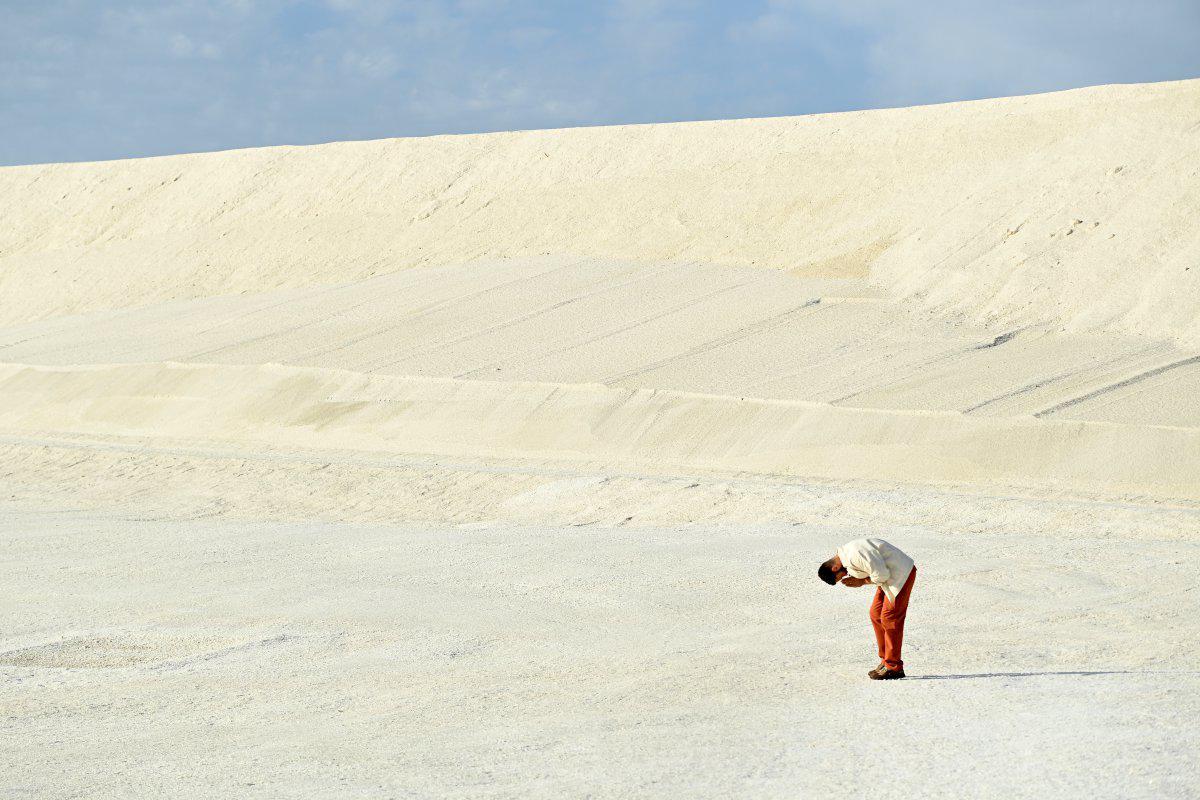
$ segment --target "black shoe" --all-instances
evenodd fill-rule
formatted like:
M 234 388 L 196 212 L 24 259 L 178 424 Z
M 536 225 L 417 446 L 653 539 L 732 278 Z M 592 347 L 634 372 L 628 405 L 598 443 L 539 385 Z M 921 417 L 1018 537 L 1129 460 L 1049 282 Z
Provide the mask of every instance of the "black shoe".
M 872 680 L 891 680 L 902 679 L 906 676 L 902 668 L 893 670 L 885 667 L 883 669 L 874 671 L 869 674 Z

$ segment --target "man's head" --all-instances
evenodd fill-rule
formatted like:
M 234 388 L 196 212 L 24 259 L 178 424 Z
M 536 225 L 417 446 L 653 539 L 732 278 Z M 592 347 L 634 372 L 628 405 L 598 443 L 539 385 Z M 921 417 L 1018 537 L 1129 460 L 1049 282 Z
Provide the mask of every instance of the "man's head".
M 841 562 L 839 556 L 835 555 L 834 557 L 822 563 L 818 569 L 818 575 L 824 582 L 830 585 L 835 585 L 848 574 Z

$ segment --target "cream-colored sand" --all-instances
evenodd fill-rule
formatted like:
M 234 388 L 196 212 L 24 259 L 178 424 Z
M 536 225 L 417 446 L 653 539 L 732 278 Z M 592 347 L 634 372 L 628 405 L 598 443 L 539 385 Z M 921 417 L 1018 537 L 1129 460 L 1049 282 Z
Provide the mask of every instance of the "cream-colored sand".
M 971 318 L 1009 326 L 1048 321 L 1083 330 L 1105 327 L 1200 342 L 1197 263 L 1200 154 L 1200 80 L 1137 86 L 1113 86 L 1044 95 L 927 107 L 791 118 L 525 132 L 276 148 L 104 163 L 19 167 L 0 171 L 0 322 L 185 298 L 354 280 L 420 265 L 565 252 L 601 258 L 747 264 L 811 275 L 871 276 L 899 295 Z
M 10 430 L 181 436 L 435 454 L 584 459 L 824 477 L 977 484 L 1191 501 L 1200 498 L 1200 351 L 1170 341 L 1106 333 L 1068 334 L 1043 326 L 1004 330 L 954 323 L 887 298 L 865 280 L 803 278 L 776 271 L 698 264 L 664 264 L 544 257 L 411 270 L 348 284 L 160 304 L 133 310 L 53 318 L 0 330 L 1 393 L 0 426 Z
M 0 577 L 8 623 L 0 638 L 8 790 L 18 796 L 795 797 L 837 785 L 846 796 L 1193 798 L 1198 630 L 1190 609 L 1200 508 L 1200 80 L 918 108 L 810 117 L 427 138 L 0 170 Z M 911 551 L 922 568 L 907 656 L 916 681 L 878 687 L 862 675 L 875 662 L 861 594 L 823 587 L 812 571 L 843 539 L 882 536 Z M 893 768 L 879 786 L 848 784 L 836 774 L 900 730 Z

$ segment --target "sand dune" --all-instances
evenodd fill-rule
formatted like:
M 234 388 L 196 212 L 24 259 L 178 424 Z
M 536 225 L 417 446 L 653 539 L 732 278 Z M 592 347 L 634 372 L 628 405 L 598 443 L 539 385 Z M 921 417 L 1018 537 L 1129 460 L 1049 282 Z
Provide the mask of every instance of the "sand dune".
M 1194 798 L 1197 630 L 1188 608 L 1200 503 L 1200 80 L 915 108 L 810 117 L 407 139 L 0 170 L 0 580 L 19 600 L 0 639 L 0 697 L 9 713 L 6 787 L 32 796 L 792 797 L 821 790 L 885 738 L 899 742 L 886 785 L 838 786 L 847 795 Z M 811 570 L 837 543 L 882 535 L 915 554 L 922 573 L 905 646 L 915 680 L 880 688 L 862 676 L 875 663 L 861 596 L 823 587 Z M 892 720 L 845 710 L 880 706 L 879 690 L 908 711 L 899 740 Z
M 1200 496 L 1200 429 L 1009 419 L 976 419 L 949 412 L 901 412 L 854 409 L 797 401 L 774 401 L 651 390 L 617 390 L 588 385 L 505 383 L 382 377 L 299 368 L 164 365 L 60 369 L 0 367 L 0 391 L 10 404 L 0 415 L 0 429 L 228 440 L 304 448 L 320 446 L 423 454 L 600 461 L 607 464 L 753 471 L 758 473 L 933 483 L 971 483 L 1192 500 Z
M 1192 482 L 1147 477 L 1139 487 L 1111 467 L 1113 445 L 1127 464 L 1189 465 L 1200 384 L 1200 80 L 916 108 L 792 118 L 408 139 L 0 170 L 0 363 L 52 366 L 174 362 L 221 365 L 277 364 L 379 375 L 509 383 L 495 401 L 516 409 L 542 392 L 518 384 L 582 384 L 818 404 L 884 412 L 937 412 L 956 431 L 1065 429 L 1029 427 L 1028 418 L 1128 425 L 1117 444 L 1066 453 L 1048 433 L 1040 450 L 1019 437 L 1005 482 L 1065 488 L 1089 486 L 1178 497 Z M 971 452 L 988 452 L 983 433 L 975 445 L 945 443 L 933 472 L 912 468 L 913 479 L 993 480 Z M 792 470 L 859 478 L 849 457 L 842 472 L 795 455 Z M 927 464 L 919 448 L 938 439 L 924 431 L 894 463 Z M 7 402 L 55 406 L 55 397 L 9 396 Z M 952 415 L 1010 420 L 984 426 Z M 144 432 L 145 423 L 131 407 L 130 430 Z M 1107 442 L 1114 429 L 1081 428 Z M 101 382 L 123 402 L 136 405 L 119 387 Z M 426 442 L 454 440 L 448 428 Z M 913 424 L 893 413 L 889 426 Z
M 136 363 L 168 361 L 221 364 L 275 363 L 387 375 L 549 383 L 597 383 L 617 387 L 672 389 L 698 393 L 809 401 L 861 408 L 954 411 L 977 416 L 1036 416 L 1184 427 L 1200 426 L 1200 406 L 1178 402 L 1200 389 L 1200 351 L 1145 337 L 1062 334 L 1046 328 L 992 329 L 948 322 L 890 301 L 866 281 L 804 278 L 780 272 L 699 264 L 618 262 L 543 257 L 407 271 L 354 283 L 154 305 L 124 312 L 72 316 L 0 329 L 0 362 L 55 365 Z
M 63 368 L 0 368 L 0 396 L 10 401 L 0 423 L 9 430 L 173 436 L 193 436 L 430 454 L 611 460 L 818 477 L 985 484 L 1187 500 L 1200 497 L 1200 404 L 1200 352 L 1163 340 L 1108 334 L 1068 334 L 1045 328 L 995 329 L 960 324 L 888 299 L 863 280 L 805 278 L 783 272 L 699 264 L 651 263 L 544 257 L 417 269 L 346 284 L 158 304 L 132 310 L 59 317 L 0 330 L 0 362 Z
M 1050 324 L 1077 330 L 1113 329 L 1200 344 L 1200 276 L 1194 254 L 1200 246 L 1200 81 L 1183 81 L 914 108 L 790 118 L 525 132 L 276 148 L 102 163 L 0 169 L 0 323 L 177 299 L 356 280 L 415 266 L 561 253 L 597 258 L 748 265 L 837 277 L 871 277 L 895 295 L 974 321 L 1007 326 Z

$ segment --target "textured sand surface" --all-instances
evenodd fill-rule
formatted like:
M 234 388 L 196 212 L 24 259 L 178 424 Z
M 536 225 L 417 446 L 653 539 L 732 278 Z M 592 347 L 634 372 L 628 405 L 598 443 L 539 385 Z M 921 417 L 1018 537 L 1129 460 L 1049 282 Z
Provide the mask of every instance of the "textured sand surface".
M 803 278 L 773 271 L 694 264 L 631 263 L 545 257 L 407 271 L 356 283 L 161 304 L 123 312 L 71 316 L 0 329 L 0 362 L 55 365 L 163 362 L 252 365 L 270 363 L 365 373 L 492 381 L 587 383 L 748 397 L 800 400 L 857 408 L 952 411 L 990 417 L 1022 415 L 1183 427 L 1200 425 L 1200 406 L 1176 401 L 1200 390 L 1200 351 L 1145 337 L 1065 334 L 1046 328 L 993 329 L 946 321 L 889 300 L 866 281 Z
M 809 590 L 811 557 L 855 536 L 879 534 L 879 523 L 859 527 L 836 514 L 825 524 L 653 527 L 453 526 L 150 520 L 127 513 L 8 513 L 0 517 L 7 557 L 0 578 L 23 602 L 7 624 L 0 666 L 4 673 L 6 793 L 19 797 L 625 797 L 797 797 L 818 793 L 849 764 L 875 764 L 886 741 L 887 767 L 867 786 L 850 781 L 841 794 L 862 799 L 889 793 L 935 798 L 1002 797 L 1186 798 L 1196 796 L 1200 671 L 1192 610 L 1179 602 L 1193 587 L 1198 543 L 1061 533 L 1058 524 L 1030 525 L 1025 502 L 1009 502 L 1017 523 L 968 536 L 944 524 L 937 495 L 881 493 L 856 498 L 879 513 L 911 516 L 920 502 L 922 524 L 888 532 L 922 557 L 905 650 L 915 679 L 883 685 L 867 680 L 865 592 Z M 811 500 L 833 504 L 849 499 L 834 489 L 808 492 Z
M 0 384 L 0 426 L 11 430 L 202 437 L 434 454 L 587 459 L 806 475 L 811 477 L 981 483 L 1188 501 L 1200 498 L 1200 352 L 1169 341 L 1109 333 L 1069 334 L 1048 328 L 993 329 L 953 322 L 880 295 L 880 289 L 862 280 L 805 278 L 775 271 L 696 264 L 651 264 L 544 257 L 411 270 L 348 284 L 158 304 L 132 310 L 61 317 L 0 329 Z
M 1110 328 L 1200 343 L 1200 276 L 1195 254 L 1200 247 L 1200 80 L 1135 86 L 1112 86 L 1043 95 L 926 107 L 789 118 L 524 132 L 275 148 L 92 164 L 49 165 L 0 169 L 0 323 L 183 298 L 355 280 L 419 265 L 564 252 L 609 259 L 749 264 L 812 275 L 871 276 L 896 294 L 966 318 L 1007 325 L 1049 322 L 1081 330 Z
M 1195 588 L 1200 516 L 1200 80 L 918 108 L 794 118 L 428 138 L 0 169 L 0 569 L 3 792 L 16 797 L 796 797 L 837 789 L 846 796 L 1188 798 L 1198 795 Z M 914 555 L 921 571 L 905 653 L 914 680 L 881 686 L 863 677 L 875 660 L 862 592 L 824 587 L 812 572 L 837 544 L 860 535 L 886 537 Z M 846 783 L 846 765 L 869 761 L 889 739 L 889 771 L 871 786 Z
M 1195 502 L 1200 495 L 1200 429 L 1051 421 L 1034 418 L 975 418 L 952 412 L 893 412 L 847 408 L 797 401 L 778 401 L 648 390 L 621 390 L 578 384 L 525 384 L 384 377 L 278 366 L 234 367 L 167 365 L 64 369 L 0 366 L 0 391 L 9 401 L 0 413 L 0 429 L 15 431 L 68 431 L 91 434 L 181 437 L 296 447 L 331 447 L 423 454 L 602 461 L 614 466 L 742 470 L 758 473 L 930 483 L 961 483 Z

